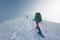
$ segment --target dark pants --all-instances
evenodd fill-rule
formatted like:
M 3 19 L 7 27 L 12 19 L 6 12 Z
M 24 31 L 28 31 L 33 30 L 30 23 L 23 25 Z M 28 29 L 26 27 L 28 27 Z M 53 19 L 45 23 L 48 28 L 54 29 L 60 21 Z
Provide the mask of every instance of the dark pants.
M 42 34 L 42 33 L 39 27 L 38 29 L 41 36 Z

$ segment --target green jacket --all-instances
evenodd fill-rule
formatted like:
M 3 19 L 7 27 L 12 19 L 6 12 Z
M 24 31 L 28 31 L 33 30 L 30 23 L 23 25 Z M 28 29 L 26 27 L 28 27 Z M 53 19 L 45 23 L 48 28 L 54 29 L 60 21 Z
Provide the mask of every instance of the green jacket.
M 37 17 L 39 16 L 35 16 L 34 18 L 34 22 L 35 21 L 41 22 L 42 20 L 41 16 Z

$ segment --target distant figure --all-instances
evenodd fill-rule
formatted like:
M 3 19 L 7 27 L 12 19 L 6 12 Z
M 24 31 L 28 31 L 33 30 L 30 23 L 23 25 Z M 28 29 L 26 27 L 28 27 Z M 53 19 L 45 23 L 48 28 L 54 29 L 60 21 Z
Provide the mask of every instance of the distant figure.
M 28 15 L 26 15 L 27 20 L 28 19 Z
M 42 22 L 42 18 L 40 12 L 38 12 L 34 15 L 36 16 L 34 17 L 33 21 L 35 21 L 36 25 L 36 29 L 38 29 L 40 31 L 38 32 L 43 38 L 44 36 L 42 34 L 41 30 L 40 30 L 39 23 Z

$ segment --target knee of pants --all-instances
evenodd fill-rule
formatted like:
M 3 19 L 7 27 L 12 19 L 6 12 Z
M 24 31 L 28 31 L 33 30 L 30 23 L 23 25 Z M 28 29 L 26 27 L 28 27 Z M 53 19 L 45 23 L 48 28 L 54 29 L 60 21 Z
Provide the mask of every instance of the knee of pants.
M 39 22 L 36 22 L 36 25 L 39 26 Z

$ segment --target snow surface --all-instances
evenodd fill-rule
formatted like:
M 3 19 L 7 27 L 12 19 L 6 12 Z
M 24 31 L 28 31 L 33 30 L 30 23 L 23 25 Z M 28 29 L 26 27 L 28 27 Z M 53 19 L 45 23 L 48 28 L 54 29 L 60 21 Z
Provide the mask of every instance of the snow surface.
M 39 24 L 42 32 L 45 37 L 46 38 L 42 38 L 37 32 L 39 31 L 34 27 L 36 27 L 35 22 L 32 21 L 32 18 L 21 17 L 19 18 L 7 21 L 1 24 L 0 25 L 0 40 L 60 40 L 60 24 L 47 21 L 44 20 L 40 23 L 42 24 Z

